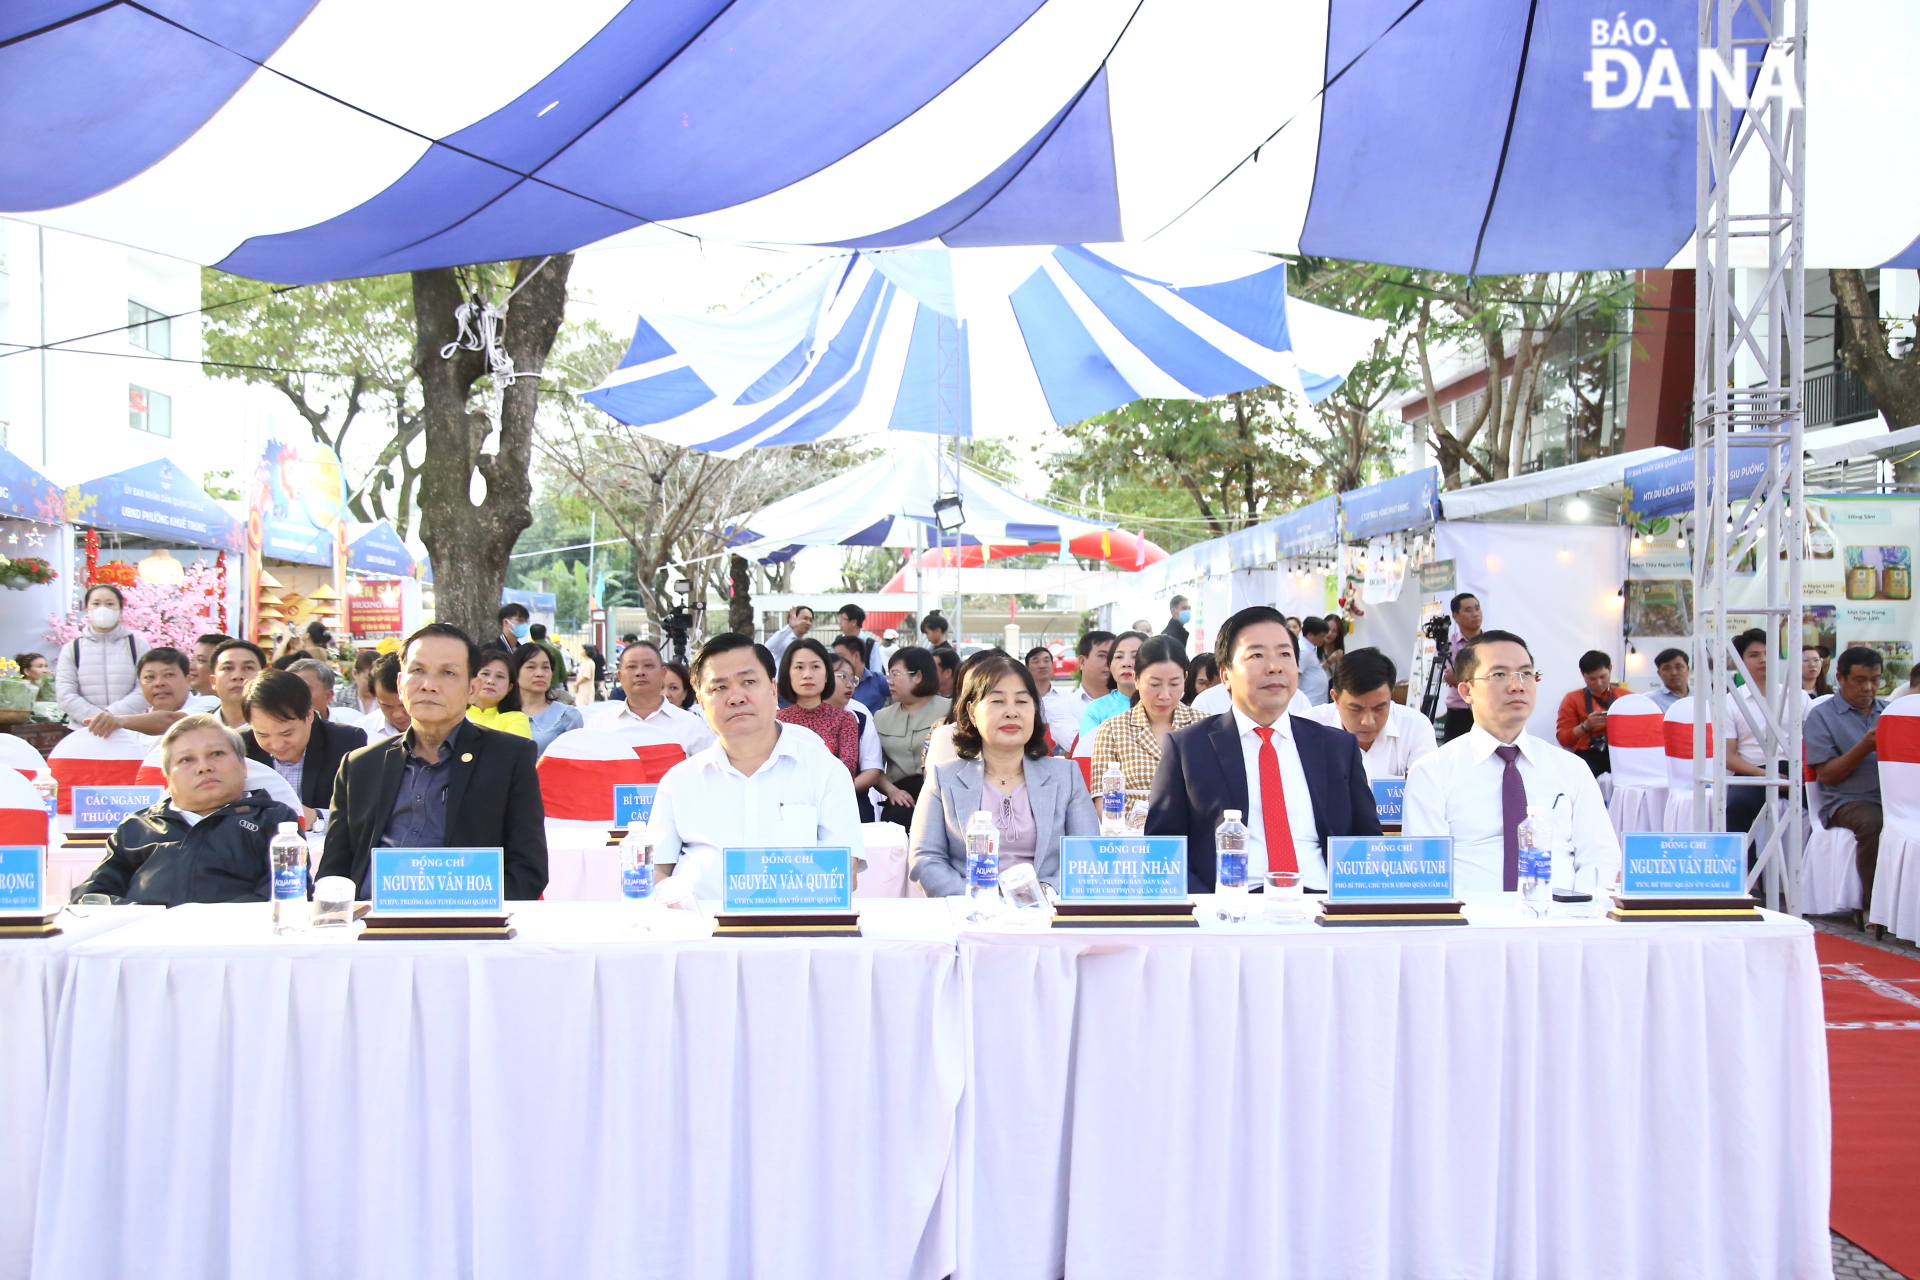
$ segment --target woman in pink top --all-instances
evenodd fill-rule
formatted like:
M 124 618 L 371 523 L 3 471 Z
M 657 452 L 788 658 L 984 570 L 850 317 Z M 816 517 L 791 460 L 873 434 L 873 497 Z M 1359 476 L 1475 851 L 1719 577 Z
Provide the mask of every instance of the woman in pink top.
M 817 640 L 807 637 L 793 641 L 781 656 L 776 686 L 783 704 L 776 714 L 777 720 L 801 726 L 815 733 L 854 776 L 859 773 L 859 724 L 853 714 L 826 701 L 834 691 L 833 663 L 825 647 Z

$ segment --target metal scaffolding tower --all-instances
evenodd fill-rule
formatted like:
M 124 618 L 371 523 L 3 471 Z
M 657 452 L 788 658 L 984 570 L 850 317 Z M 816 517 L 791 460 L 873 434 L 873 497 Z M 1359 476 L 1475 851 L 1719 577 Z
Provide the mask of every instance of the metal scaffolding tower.
M 1802 707 L 1798 666 L 1805 518 L 1802 481 L 1805 149 L 1804 128 L 1806 22 L 1804 0 L 1700 0 L 1699 46 L 1737 73 L 1698 103 L 1696 214 L 1695 504 L 1692 529 L 1695 597 L 1694 663 L 1694 826 L 1725 831 L 1730 787 L 1766 786 L 1768 799 L 1752 828 L 1750 886 L 1773 908 L 1795 911 L 1802 842 Z M 1735 691 L 1734 678 L 1747 672 L 1732 644 L 1730 614 L 1757 618 L 1769 635 L 1766 689 Z M 1729 776 L 1719 738 L 1738 722 L 1750 728 L 1765 760 L 1763 777 Z M 1759 65 L 1763 84 L 1774 62 L 1797 91 L 1792 102 L 1777 94 L 1748 105 L 1743 66 Z M 1749 553 L 1766 588 L 1764 605 L 1733 605 L 1727 597 L 1733 576 Z M 1742 502 L 1729 501 L 1729 473 L 1765 461 L 1758 487 Z M 1748 178 L 1755 169 L 1765 174 L 1764 185 Z

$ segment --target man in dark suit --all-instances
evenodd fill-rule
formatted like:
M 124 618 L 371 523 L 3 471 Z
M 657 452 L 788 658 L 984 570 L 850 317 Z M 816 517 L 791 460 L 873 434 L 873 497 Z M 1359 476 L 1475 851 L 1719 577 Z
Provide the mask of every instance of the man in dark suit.
M 248 725 L 240 732 L 248 757 L 272 767 L 284 777 L 299 796 L 309 822 L 331 808 L 334 776 L 346 754 L 367 744 L 365 730 L 330 721 L 314 712 L 311 685 L 302 677 L 285 670 L 269 670 L 252 679 L 241 701 Z
M 1237 612 L 1220 627 L 1215 656 L 1234 703 L 1230 710 L 1168 735 L 1151 789 L 1146 834 L 1187 836 L 1189 891 L 1209 894 L 1215 885 L 1215 831 L 1227 810 L 1237 811 L 1249 830 L 1248 871 L 1253 884 L 1268 870 L 1298 870 L 1306 889 L 1326 889 L 1326 842 L 1332 837 L 1382 834 L 1358 742 L 1352 734 L 1286 713 L 1298 683 L 1297 649 L 1281 612 L 1262 605 Z
M 357 897 L 368 898 L 373 847 L 428 848 L 502 848 L 507 899 L 537 899 L 548 881 L 543 802 L 535 769 L 537 753 L 530 739 L 481 727 L 465 719 L 471 678 L 479 666 L 479 649 L 461 629 L 437 622 L 414 632 L 403 645 L 399 695 L 412 722 L 405 732 L 349 754 L 334 780 L 332 815 L 317 876 L 346 876 L 355 880 Z

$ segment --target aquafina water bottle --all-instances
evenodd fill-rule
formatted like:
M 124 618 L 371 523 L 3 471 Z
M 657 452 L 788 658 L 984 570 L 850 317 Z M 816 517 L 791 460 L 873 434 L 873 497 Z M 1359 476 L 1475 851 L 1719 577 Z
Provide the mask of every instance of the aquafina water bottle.
M 273 931 L 281 935 L 299 932 L 307 928 L 310 916 L 307 894 L 307 843 L 296 821 L 281 822 L 269 846 L 272 881 Z
M 38 771 L 33 780 L 33 785 L 47 813 L 50 829 L 58 824 L 58 782 L 44 765 Z
M 1539 917 L 1547 914 L 1551 898 L 1552 861 L 1551 848 L 1551 833 L 1539 807 L 1529 806 L 1517 832 L 1518 851 L 1517 862 L 1518 887 L 1522 902 L 1530 916 Z
M 1125 804 L 1126 800 L 1124 771 L 1117 761 L 1107 765 L 1102 777 L 1100 803 L 1100 835 L 1105 836 L 1125 836 Z
M 1248 910 L 1249 882 L 1247 847 L 1249 836 L 1240 811 L 1226 810 L 1215 833 L 1216 855 L 1216 890 L 1219 918 L 1231 922 L 1244 921 Z
M 621 891 L 627 914 L 637 923 L 643 920 L 645 910 L 654 887 L 654 869 L 653 844 L 646 825 L 632 826 L 622 839 L 620 845 Z
M 987 811 L 976 811 L 969 819 L 966 830 L 966 859 L 967 891 L 971 904 L 969 919 L 981 919 L 993 913 L 999 902 L 999 861 L 1000 831 Z

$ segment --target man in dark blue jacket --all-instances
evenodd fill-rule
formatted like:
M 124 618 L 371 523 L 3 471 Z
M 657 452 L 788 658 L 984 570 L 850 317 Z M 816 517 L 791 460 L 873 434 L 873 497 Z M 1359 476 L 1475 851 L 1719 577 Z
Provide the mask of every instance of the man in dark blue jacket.
M 1230 710 L 1168 735 L 1151 789 L 1146 834 L 1187 837 L 1189 891 L 1209 894 L 1215 885 L 1215 832 L 1227 810 L 1237 811 L 1248 830 L 1248 874 L 1253 884 L 1268 870 L 1297 870 L 1306 889 L 1325 890 L 1327 840 L 1343 836 L 1376 836 L 1382 833 L 1357 739 L 1350 733 L 1286 714 L 1300 674 L 1294 639 L 1278 610 L 1258 605 L 1236 613 L 1220 627 L 1215 656 L 1234 703 Z
M 270 895 L 269 843 L 282 822 L 297 821 L 298 814 L 263 791 L 248 792 L 246 759 L 240 737 L 212 715 L 196 714 L 177 721 L 160 742 L 162 768 L 167 777 L 168 798 L 127 818 L 107 841 L 107 857 L 72 894 L 105 894 L 119 901 L 157 905 L 266 901 Z

